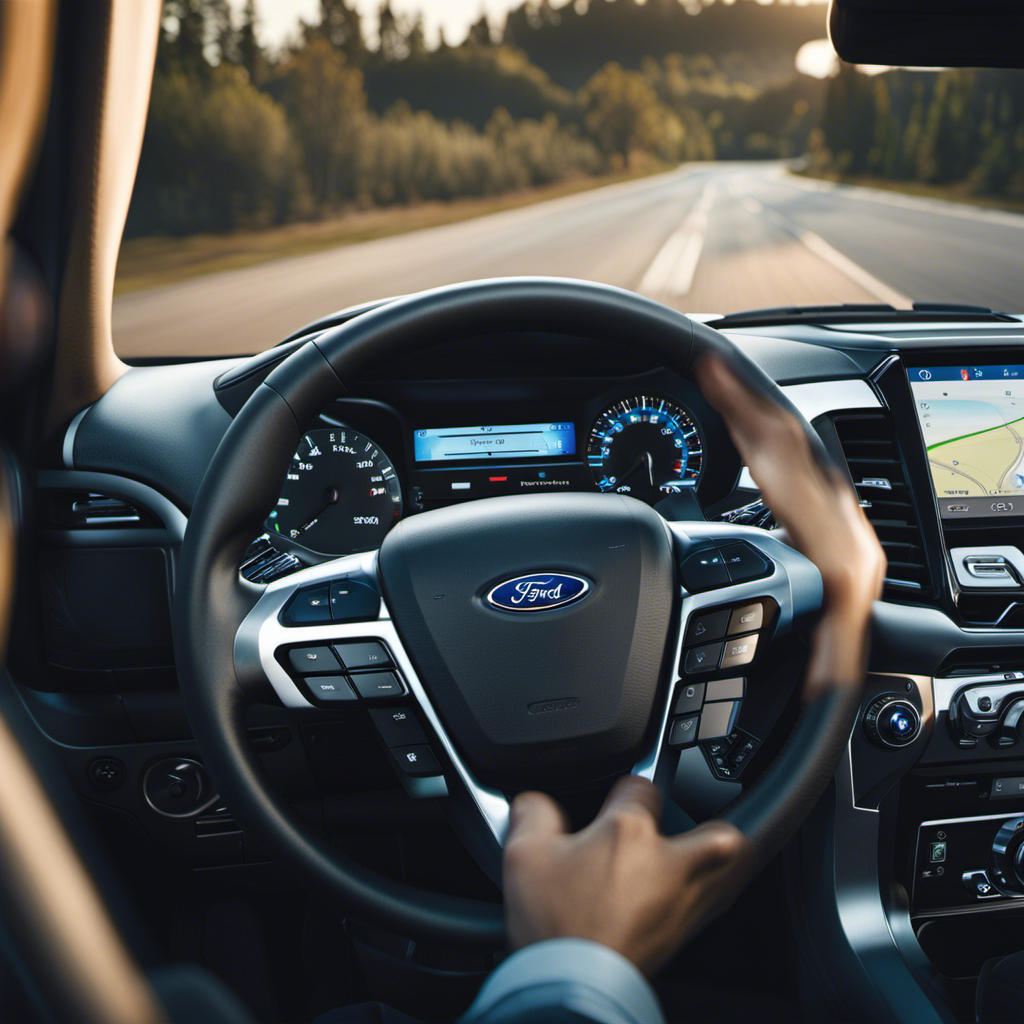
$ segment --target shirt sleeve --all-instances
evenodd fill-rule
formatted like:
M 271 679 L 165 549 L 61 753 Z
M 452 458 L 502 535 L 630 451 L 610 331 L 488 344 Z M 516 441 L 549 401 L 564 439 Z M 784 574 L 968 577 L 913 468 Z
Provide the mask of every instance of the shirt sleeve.
M 562 1022 L 596 1022 L 600 1024 L 664 1024 L 664 1018 L 653 990 L 638 969 L 620 954 L 599 943 L 575 938 L 561 938 L 542 942 L 523 948 L 506 960 L 488 977 L 473 1004 L 461 1020 L 461 1024 L 516 1024 L 527 1021 Z

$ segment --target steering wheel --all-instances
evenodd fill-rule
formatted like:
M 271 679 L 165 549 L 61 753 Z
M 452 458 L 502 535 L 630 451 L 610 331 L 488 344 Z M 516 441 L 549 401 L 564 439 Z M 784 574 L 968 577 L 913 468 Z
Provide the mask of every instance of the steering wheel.
M 831 780 L 857 714 L 857 695 L 833 690 L 805 706 L 783 751 L 748 789 L 714 774 L 700 747 L 669 738 L 686 685 L 687 626 L 701 609 L 757 599 L 775 603 L 772 628 L 754 636 L 759 661 L 796 619 L 819 610 L 823 591 L 816 567 L 769 532 L 723 523 L 670 523 L 644 503 L 616 493 L 551 493 L 484 499 L 419 514 L 398 522 L 377 552 L 336 558 L 259 588 L 239 576 L 240 556 L 274 505 L 291 459 L 310 422 L 372 365 L 448 339 L 501 330 L 543 330 L 606 339 L 646 349 L 667 368 L 689 378 L 703 353 L 717 352 L 754 391 L 782 405 L 802 423 L 818 460 L 831 461 L 818 437 L 771 379 L 723 335 L 670 309 L 626 291 L 577 281 L 527 278 L 484 281 L 429 291 L 381 307 L 317 336 L 275 368 L 242 408 L 223 437 L 197 494 L 180 554 L 173 613 L 175 654 L 186 707 L 204 763 L 233 814 L 273 856 L 365 918 L 414 937 L 465 943 L 501 942 L 503 910 L 497 905 L 431 893 L 386 879 L 337 852 L 276 793 L 247 737 L 245 715 L 248 705 L 275 699 L 294 709 L 339 701 L 398 711 L 396 759 L 405 756 L 410 789 L 447 800 L 461 838 L 480 856 L 496 864 L 508 822 L 509 792 L 557 783 L 583 785 L 631 770 L 654 780 L 670 801 L 689 787 L 725 786 L 725 817 L 747 835 L 762 866 L 795 831 Z M 371 659 L 390 661 L 389 674 L 318 677 L 318 697 L 295 664 L 324 647 L 349 643 L 377 644 Z M 330 595 L 333 621 L 306 622 L 298 611 L 318 604 Z M 721 568 L 736 543 L 746 569 Z

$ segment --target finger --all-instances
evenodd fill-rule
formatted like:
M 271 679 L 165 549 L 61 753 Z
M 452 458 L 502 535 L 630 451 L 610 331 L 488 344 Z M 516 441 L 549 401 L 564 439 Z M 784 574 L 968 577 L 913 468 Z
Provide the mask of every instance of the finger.
M 745 437 L 756 438 L 766 419 L 770 418 L 775 409 L 765 398 L 754 393 L 737 377 L 720 357 L 706 354 L 696 365 L 696 375 L 702 391 L 709 402 L 726 420 L 729 427 L 738 431 Z
M 510 824 L 506 843 L 527 837 L 555 836 L 567 833 L 567 826 L 565 816 L 560 806 L 544 793 L 530 791 L 521 793 L 514 800 L 510 808 Z
M 736 827 L 724 821 L 711 821 L 670 839 L 669 846 L 682 864 L 689 878 L 693 879 L 722 872 L 727 873 L 734 871 L 741 875 L 753 862 L 753 847 L 749 839 Z
M 634 775 L 627 775 L 618 779 L 611 789 L 594 823 L 623 810 L 637 810 L 652 817 L 656 823 L 659 819 L 661 808 L 661 795 L 657 788 L 647 779 Z

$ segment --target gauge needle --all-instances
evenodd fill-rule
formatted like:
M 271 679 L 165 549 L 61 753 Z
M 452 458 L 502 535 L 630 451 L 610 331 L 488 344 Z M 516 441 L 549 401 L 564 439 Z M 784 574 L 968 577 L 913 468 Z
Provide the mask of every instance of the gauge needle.
M 654 487 L 653 474 L 653 459 L 650 453 L 645 450 L 641 450 L 635 457 L 633 462 L 627 471 L 619 478 L 618 483 L 620 485 L 640 470 L 646 468 L 650 486 Z
M 339 500 L 340 494 L 336 487 L 330 486 L 327 490 L 325 494 L 326 499 L 323 505 L 314 513 L 312 517 L 299 528 L 299 533 L 304 532 L 312 526 L 317 521 L 324 511 Z

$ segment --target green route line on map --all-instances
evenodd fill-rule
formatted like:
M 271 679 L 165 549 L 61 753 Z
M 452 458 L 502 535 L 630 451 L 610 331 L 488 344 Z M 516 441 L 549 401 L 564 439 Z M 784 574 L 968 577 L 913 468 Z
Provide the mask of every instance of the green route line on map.
M 962 440 L 996 430 L 1006 428 L 1012 424 L 1024 421 L 1024 415 L 1013 420 L 992 427 L 962 435 L 939 442 L 927 446 L 927 451 Z

